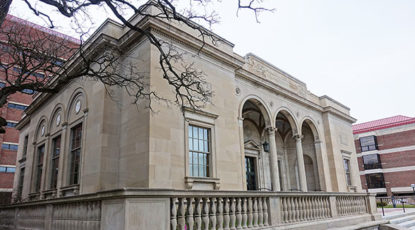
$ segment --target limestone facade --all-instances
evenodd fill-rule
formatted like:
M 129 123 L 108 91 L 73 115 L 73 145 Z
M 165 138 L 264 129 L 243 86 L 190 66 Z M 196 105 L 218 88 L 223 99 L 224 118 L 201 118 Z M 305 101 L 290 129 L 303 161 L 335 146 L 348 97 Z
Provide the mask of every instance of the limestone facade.
M 318 97 L 307 90 L 307 85 L 251 53 L 243 57 L 233 52 L 233 43 L 223 40 L 214 45 L 209 42 L 199 54 L 197 48 L 201 41 L 197 37 L 197 33 L 179 24 L 168 23 L 151 18 L 132 17 L 131 22 L 153 31 L 159 38 L 169 41 L 179 51 L 183 52 L 184 61 L 191 63 L 204 73 L 214 94 L 210 102 L 201 110 L 182 108 L 156 101 L 152 103 L 152 111 L 146 108 L 146 102 L 133 104 L 130 96 L 121 88 L 113 87 L 107 88 L 97 81 L 81 79 L 72 82 L 55 95 L 39 94 L 26 112 L 27 114 L 19 124 L 20 134 L 19 147 L 28 138 L 27 150 L 19 148 L 14 190 L 16 195 L 21 190 L 19 201 L 47 199 L 84 194 L 129 187 L 135 188 L 194 190 L 220 190 L 303 191 L 349 192 L 362 191 L 351 126 L 355 119 L 350 116 L 348 108 L 327 96 Z M 150 87 L 166 98 L 173 98 L 172 90 L 162 77 L 158 62 L 158 52 L 145 38 L 108 19 L 89 40 L 87 44 L 96 44 L 98 53 L 102 44 L 123 47 L 123 61 L 133 65 L 146 74 Z

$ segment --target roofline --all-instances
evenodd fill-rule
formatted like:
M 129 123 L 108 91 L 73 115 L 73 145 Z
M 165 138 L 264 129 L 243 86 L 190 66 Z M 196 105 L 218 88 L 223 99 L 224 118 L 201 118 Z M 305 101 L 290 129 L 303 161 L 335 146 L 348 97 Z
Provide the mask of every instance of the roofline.
M 22 24 L 24 24 L 33 28 L 52 35 L 65 39 L 78 44 L 80 43 L 80 39 L 79 39 L 51 29 L 37 24 L 18 17 L 10 14 L 7 14 L 6 16 L 6 20 L 10 20 L 10 21 Z
M 368 128 L 353 130 L 353 134 L 359 134 L 373 131 L 378 130 L 390 128 L 406 125 L 415 123 L 415 118 L 412 118 L 407 120 L 396 122 L 390 123 L 388 124 L 380 125 Z

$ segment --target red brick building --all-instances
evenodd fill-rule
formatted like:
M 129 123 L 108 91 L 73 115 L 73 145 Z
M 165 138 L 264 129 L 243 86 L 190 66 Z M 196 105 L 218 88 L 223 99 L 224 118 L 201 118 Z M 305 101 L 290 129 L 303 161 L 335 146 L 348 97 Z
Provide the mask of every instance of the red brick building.
M 405 195 L 413 195 L 414 191 L 411 185 L 415 183 L 415 117 L 408 117 L 400 115 L 383 119 L 357 124 L 353 126 L 353 131 L 358 159 L 359 169 L 361 177 L 362 187 L 368 191 L 377 193 L 378 196 Z
M 35 92 L 32 90 L 24 90 L 24 93 L 18 93 L 11 95 L 8 99 L 8 103 L 0 109 L 0 116 L 6 119 L 7 123 L 5 134 L 0 134 L 0 204 L 9 202 L 10 201 L 15 171 L 17 149 L 18 149 L 19 132 L 14 128 L 21 118 L 26 108 L 32 101 Z M 79 43 L 79 41 L 49 29 L 18 18 L 8 14 L 1 27 L 5 28 L 17 25 L 24 26 L 26 32 L 35 30 L 39 32 L 38 34 L 47 34 L 57 38 L 58 39 L 68 39 L 75 44 Z M 10 49 L 5 35 L 3 33 L 0 37 L 0 54 L 2 68 L 7 61 Z M 5 71 L 0 71 L 0 88 L 4 88 L 7 84 Z M 17 71 L 20 70 L 18 66 L 14 67 L 9 72 Z M 45 76 L 41 73 L 35 73 L 37 77 Z M 10 77 L 9 75 L 9 80 L 13 81 Z

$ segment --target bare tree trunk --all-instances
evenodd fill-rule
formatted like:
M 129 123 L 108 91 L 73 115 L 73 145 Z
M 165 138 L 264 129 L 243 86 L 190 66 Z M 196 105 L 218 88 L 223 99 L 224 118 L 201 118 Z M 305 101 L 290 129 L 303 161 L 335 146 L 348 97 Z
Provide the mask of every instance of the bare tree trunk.
M 7 14 L 8 14 L 9 8 L 12 2 L 12 0 L 0 0 L 0 26 L 1 26 Z

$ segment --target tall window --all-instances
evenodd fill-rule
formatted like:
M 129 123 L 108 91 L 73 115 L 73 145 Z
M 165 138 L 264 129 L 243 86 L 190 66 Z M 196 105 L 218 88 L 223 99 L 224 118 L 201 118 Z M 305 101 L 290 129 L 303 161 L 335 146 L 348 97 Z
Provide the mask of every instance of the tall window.
M 23 185 L 24 181 L 24 175 L 25 169 L 24 167 L 20 169 L 20 172 L 18 184 L 18 190 L 17 195 L 20 200 L 22 196 Z
M 209 162 L 211 150 L 211 146 L 210 129 L 206 128 L 189 125 L 188 130 L 189 155 L 189 175 L 193 177 L 208 177 L 210 173 L 209 170 Z
M 71 129 L 71 137 L 70 158 L 70 179 L 69 183 L 72 185 L 73 184 L 78 184 L 79 182 L 79 174 L 80 156 L 81 150 L 82 130 L 82 124 L 77 125 Z
M 23 151 L 23 155 L 22 158 L 26 157 L 27 153 L 28 143 L 28 135 L 26 135 L 24 139 Z
M 344 158 L 343 160 L 345 172 L 347 185 L 349 186 L 353 185 L 351 183 L 350 166 L 350 161 L 351 160 L 347 159 Z
M 371 154 L 369 155 L 364 155 L 363 157 L 364 169 L 375 169 L 382 168 L 379 154 Z
M 366 137 L 361 137 L 360 140 L 361 151 L 363 152 L 368 151 L 377 150 L 377 141 L 376 136 L 368 136 Z
M 44 144 L 40 146 L 39 146 L 37 150 L 36 168 L 35 183 L 35 192 L 39 192 L 40 190 L 41 184 L 41 180 L 43 168 L 43 159 L 45 150 L 45 146 Z
M 383 173 L 376 173 L 374 174 L 367 174 L 366 177 L 367 185 L 369 189 L 376 188 L 385 188 L 385 185 Z
M 61 136 L 59 135 L 52 140 L 52 144 L 51 163 L 51 174 L 50 189 L 55 189 L 57 186 L 57 181 L 59 166 L 59 160 L 61 145 Z

